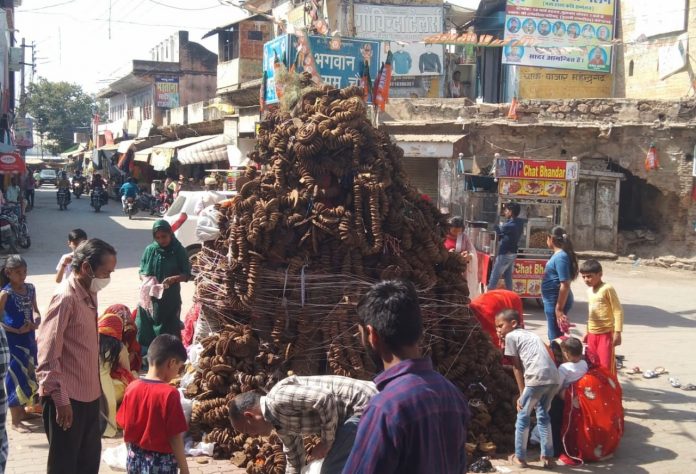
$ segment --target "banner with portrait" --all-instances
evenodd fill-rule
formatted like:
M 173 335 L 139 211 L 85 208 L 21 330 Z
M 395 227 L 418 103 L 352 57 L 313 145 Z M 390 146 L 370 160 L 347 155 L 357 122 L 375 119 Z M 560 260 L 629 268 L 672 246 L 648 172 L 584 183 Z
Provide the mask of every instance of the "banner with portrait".
M 503 64 L 556 68 L 607 73 L 611 72 L 612 41 L 614 34 L 614 20 L 617 0 L 575 0 L 571 2 L 557 2 L 546 0 L 507 0 L 504 40 L 508 43 L 503 49 Z

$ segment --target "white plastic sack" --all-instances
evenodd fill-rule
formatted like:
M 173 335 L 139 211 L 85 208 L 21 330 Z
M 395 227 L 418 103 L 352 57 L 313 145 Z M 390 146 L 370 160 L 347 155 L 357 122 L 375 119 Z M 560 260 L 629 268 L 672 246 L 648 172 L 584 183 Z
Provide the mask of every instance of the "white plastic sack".
M 219 235 L 219 224 L 218 226 L 219 213 L 215 210 L 214 206 L 209 206 L 201 212 L 198 218 L 195 232 L 198 240 L 202 242 L 216 239 Z
M 202 442 L 196 443 L 191 439 L 187 439 L 185 443 L 184 451 L 187 456 L 201 456 L 203 455 L 211 457 L 213 456 L 214 447 L 215 443 L 208 443 Z
M 301 474 L 320 474 L 322 465 L 323 459 L 319 459 L 311 462 L 304 466 L 301 471 Z
M 127 444 L 123 443 L 118 446 L 113 448 L 109 448 L 104 451 L 102 455 L 102 460 L 113 470 L 126 472 L 127 468 L 127 464 L 128 450 L 126 445 Z
M 188 425 L 190 422 L 190 417 L 191 419 L 193 401 L 186 398 L 184 394 L 184 389 L 179 388 L 180 398 L 181 403 L 185 416 Z

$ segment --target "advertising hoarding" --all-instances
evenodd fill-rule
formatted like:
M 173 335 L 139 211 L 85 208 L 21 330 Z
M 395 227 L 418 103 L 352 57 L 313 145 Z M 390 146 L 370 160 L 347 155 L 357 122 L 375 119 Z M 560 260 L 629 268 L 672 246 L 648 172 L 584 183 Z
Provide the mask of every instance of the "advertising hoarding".
M 443 32 L 443 8 L 439 6 L 403 6 L 381 5 L 355 3 L 354 8 L 355 28 L 357 36 L 382 40 L 393 53 L 393 77 L 404 76 L 421 76 L 426 75 L 435 76 L 444 75 L 443 46 L 419 43 L 427 36 Z
M 179 99 L 179 77 L 171 77 L 157 76 L 155 79 L 155 96 L 156 106 L 162 108 L 174 108 L 179 107 L 180 102 Z
M 611 59 L 612 49 L 610 45 L 614 35 L 614 18 L 617 0 L 576 0 L 563 2 L 550 0 L 507 0 L 504 40 L 512 43 L 503 47 L 503 64 L 569 69 L 607 73 L 611 72 Z
M 309 42 L 318 72 L 323 82 L 338 88 L 359 84 L 361 67 L 364 61 L 368 61 L 371 79 L 374 81 L 378 73 L 380 62 L 380 42 L 373 40 L 319 36 L 309 36 Z M 264 47 L 263 67 L 267 78 L 265 99 L 267 104 L 278 103 L 278 98 L 276 94 L 274 65 L 276 56 L 288 66 L 295 64 L 297 59 L 297 38 L 293 35 L 284 35 L 266 43 Z M 296 72 L 302 72 L 304 68 L 301 59 L 296 66 Z

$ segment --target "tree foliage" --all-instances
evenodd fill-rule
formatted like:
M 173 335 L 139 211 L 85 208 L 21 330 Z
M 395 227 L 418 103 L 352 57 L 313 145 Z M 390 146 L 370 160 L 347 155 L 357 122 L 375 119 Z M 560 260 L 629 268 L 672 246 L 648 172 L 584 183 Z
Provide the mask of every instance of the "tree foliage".
M 44 137 L 46 147 L 50 152 L 57 154 L 73 145 L 73 132 L 79 128 L 90 127 L 93 110 L 94 98 L 88 94 L 77 84 L 65 82 L 52 82 L 40 77 L 37 82 L 30 84 L 27 91 L 26 106 L 26 113 L 34 118 L 35 129 Z

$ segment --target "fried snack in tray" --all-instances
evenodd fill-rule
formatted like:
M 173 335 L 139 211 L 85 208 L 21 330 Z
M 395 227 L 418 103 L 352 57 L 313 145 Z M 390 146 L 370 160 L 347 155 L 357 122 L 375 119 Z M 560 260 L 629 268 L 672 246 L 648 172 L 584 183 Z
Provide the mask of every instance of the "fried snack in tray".
M 486 394 L 478 395 L 490 416 L 477 418 L 470 431 L 470 442 L 486 448 L 511 449 L 515 412 L 512 396 L 516 384 L 499 364 L 501 355 L 468 309 L 468 288 L 465 280 L 466 260 L 443 248 L 447 219 L 428 198 L 409 184 L 402 166 L 403 153 L 384 131 L 374 128 L 366 117 L 366 107 L 360 87 L 337 89 L 312 86 L 309 75 L 296 77 L 301 95 L 293 102 L 270 112 L 259 125 L 257 143 L 238 195 L 220 206 L 220 238 L 201 250 L 197 265 L 196 296 L 207 318 L 217 318 L 224 329 L 204 340 L 199 370 L 185 394 L 208 404 L 196 417 L 195 431 L 221 436 L 223 408 L 213 400 L 229 400 L 237 394 L 250 390 L 266 391 L 289 373 L 300 375 L 334 374 L 369 379 L 376 369 L 358 339 L 356 304 L 372 283 L 384 278 L 402 278 L 415 282 L 421 298 L 424 323 L 423 349 L 437 368 L 468 396 L 480 386 L 486 386 Z M 282 455 L 262 447 L 266 441 L 231 443 L 228 436 L 219 451 L 250 472 L 279 472 Z M 471 408 L 475 416 L 481 408 Z

